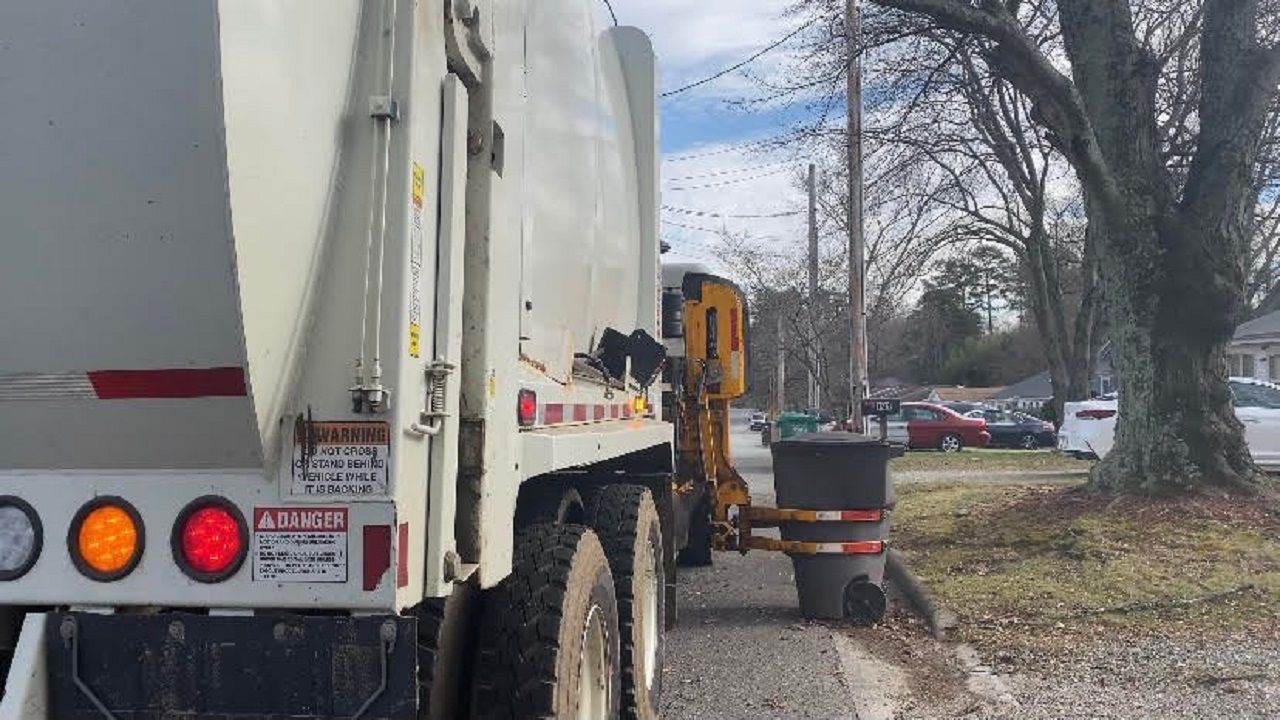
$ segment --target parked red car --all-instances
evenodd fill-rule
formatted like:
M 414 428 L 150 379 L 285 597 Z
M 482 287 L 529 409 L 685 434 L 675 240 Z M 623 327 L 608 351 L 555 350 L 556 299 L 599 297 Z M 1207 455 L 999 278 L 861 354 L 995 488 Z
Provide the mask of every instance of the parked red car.
M 913 449 L 938 449 L 944 452 L 957 452 L 966 447 L 986 447 L 992 439 L 984 419 L 966 418 L 947 408 L 929 403 L 902 403 L 902 413 L 888 418 L 889 440 L 906 444 Z M 873 435 L 878 434 L 877 424 L 873 419 L 869 424 L 868 432 Z

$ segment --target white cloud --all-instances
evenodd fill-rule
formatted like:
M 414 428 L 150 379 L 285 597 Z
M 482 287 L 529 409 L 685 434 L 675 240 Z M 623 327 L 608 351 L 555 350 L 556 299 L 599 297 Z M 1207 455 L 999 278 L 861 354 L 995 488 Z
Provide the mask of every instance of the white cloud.
M 700 157 L 684 159 L 689 153 L 677 153 L 664 158 L 663 205 L 678 209 L 663 211 L 662 235 L 674 246 L 670 257 L 713 264 L 713 269 L 726 271 L 722 265 L 716 266 L 720 241 L 714 231 L 725 229 L 738 233 L 748 232 L 760 245 L 775 246 L 780 250 L 798 247 L 806 242 L 807 200 L 799 182 L 806 164 L 787 153 L 776 152 L 764 153 L 738 145 L 714 144 L 701 147 L 695 151 Z M 790 216 L 766 218 L 713 217 L 737 215 L 763 215 L 796 212 Z
M 795 19 L 783 17 L 791 0 L 698 0 L 611 0 L 620 23 L 640 27 L 652 37 L 661 66 L 665 90 L 702 78 L 744 60 L 775 41 L 795 26 Z M 733 74 L 699 89 L 699 95 L 741 96 L 746 89 L 741 75 Z M 781 48 L 758 62 L 754 70 L 759 71 L 786 57 Z
M 716 114 L 742 112 L 723 105 L 722 100 L 750 97 L 759 90 L 742 72 L 735 72 L 679 97 L 676 103 L 683 109 L 697 111 L 674 113 L 670 101 L 664 127 L 674 122 L 694 123 L 708 141 L 664 156 L 662 205 L 705 213 L 698 215 L 664 210 L 661 236 L 674 247 L 664 260 L 701 262 L 717 271 L 733 274 L 720 260 L 720 241 L 714 232 L 725 228 L 738 233 L 747 232 L 763 245 L 776 245 L 779 249 L 801 247 L 806 242 L 807 202 L 799 181 L 806 162 L 782 151 L 763 152 L 750 146 L 753 137 L 739 137 L 716 131 Z M 748 58 L 795 28 L 798 19 L 784 15 L 793 0 L 610 0 L 621 24 L 638 26 L 652 37 L 661 67 L 663 89 L 668 90 L 708 76 Z M 787 65 L 789 48 L 784 45 L 750 65 L 751 73 L 773 77 Z M 797 215 L 774 218 L 717 218 L 710 215 L 768 214 L 800 211 Z

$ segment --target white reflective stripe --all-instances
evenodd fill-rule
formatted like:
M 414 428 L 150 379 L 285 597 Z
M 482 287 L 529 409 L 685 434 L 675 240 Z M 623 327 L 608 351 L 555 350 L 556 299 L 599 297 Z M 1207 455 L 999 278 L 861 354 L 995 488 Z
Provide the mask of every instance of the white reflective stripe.
M 0 401 L 70 400 L 77 399 L 96 399 L 98 396 L 87 374 L 82 372 L 70 373 L 32 373 L 0 374 Z
M 826 510 L 813 511 L 816 522 L 837 521 L 872 522 L 884 519 L 880 511 L 868 511 L 856 510 L 848 511 Z
M 884 546 L 878 541 L 856 541 L 852 542 L 835 542 L 801 543 L 812 548 L 812 552 L 819 554 L 878 554 L 883 551 Z M 872 543 L 879 546 L 876 550 L 871 550 Z

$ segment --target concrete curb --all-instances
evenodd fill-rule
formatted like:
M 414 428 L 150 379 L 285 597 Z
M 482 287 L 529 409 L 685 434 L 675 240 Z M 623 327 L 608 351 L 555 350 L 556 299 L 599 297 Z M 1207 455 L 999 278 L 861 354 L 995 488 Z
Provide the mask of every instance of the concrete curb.
M 913 610 L 925 620 L 935 638 L 939 640 L 945 640 L 946 631 L 955 628 L 959 621 L 954 613 L 940 606 L 917 575 L 908 567 L 900 551 L 890 548 L 887 553 L 885 574 L 888 580 L 896 585 L 910 604 Z

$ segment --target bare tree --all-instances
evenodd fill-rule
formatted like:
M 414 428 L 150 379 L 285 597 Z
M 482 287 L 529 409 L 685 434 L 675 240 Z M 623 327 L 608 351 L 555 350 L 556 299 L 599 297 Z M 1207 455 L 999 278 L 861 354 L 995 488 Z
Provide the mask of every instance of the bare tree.
M 1205 0 L 1201 3 L 1167 3 L 1142 14 L 1120 0 L 1059 0 L 1047 9 L 1055 12 L 1065 54 L 1062 59 L 1045 52 L 1025 30 L 1026 5 L 1019 0 L 874 0 L 877 4 L 928 19 L 937 26 L 977 42 L 987 66 L 1031 101 L 1032 116 L 1075 170 L 1083 187 L 1108 312 L 1114 359 L 1121 377 L 1120 421 L 1114 450 L 1096 470 L 1095 481 L 1107 487 L 1155 492 L 1214 485 L 1250 489 L 1261 481 L 1248 453 L 1226 381 L 1225 350 L 1236 322 L 1245 312 L 1246 282 L 1257 197 L 1257 166 L 1266 124 L 1280 85 L 1280 49 L 1276 42 L 1276 3 L 1265 0 Z M 1198 53 L 1184 71 L 1171 70 L 1184 54 L 1178 48 L 1194 43 Z M 1161 104 L 1162 92 L 1184 99 L 1184 105 Z M 1185 89 L 1170 88 L 1170 76 Z

